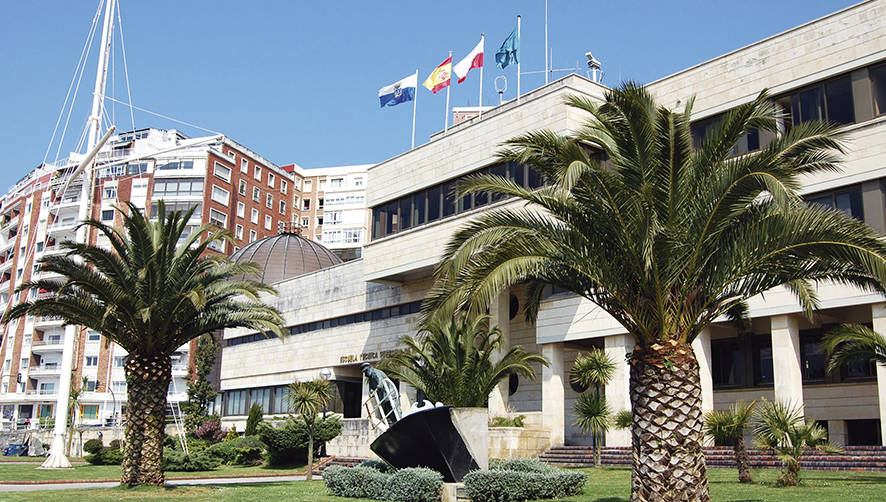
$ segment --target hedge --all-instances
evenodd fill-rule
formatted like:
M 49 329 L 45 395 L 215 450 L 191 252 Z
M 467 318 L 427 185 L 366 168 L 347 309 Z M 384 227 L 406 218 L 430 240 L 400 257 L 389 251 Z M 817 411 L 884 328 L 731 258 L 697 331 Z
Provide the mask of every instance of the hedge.
M 554 468 L 534 459 L 517 459 L 491 463 L 490 470 L 473 471 L 465 476 L 464 481 L 467 494 L 472 502 L 502 502 L 538 499 L 557 499 L 580 494 L 586 481 L 586 474 L 579 472 L 562 470 Z
M 103 447 L 102 439 L 90 439 L 83 444 L 83 451 L 92 454 L 98 453 Z
M 383 473 L 387 473 L 394 472 L 395 468 L 383 460 L 369 459 L 364 461 L 359 464 L 360 467 L 365 467 L 372 468 L 379 471 Z
M 168 471 L 191 472 L 212 470 L 218 466 L 218 461 L 214 459 L 204 452 L 196 452 L 189 455 L 182 451 L 170 449 L 166 448 L 163 454 L 163 470 Z
M 360 466 L 349 468 L 338 466 L 330 466 L 323 471 L 323 478 L 327 487 L 333 495 L 341 497 L 362 498 L 409 502 L 432 502 L 440 500 L 442 481 L 442 474 L 426 468 L 407 468 L 396 470 L 390 473 L 384 473 L 372 467 Z
M 245 436 L 231 440 L 214 444 L 207 449 L 206 453 L 221 463 L 228 464 L 238 464 L 237 459 L 239 453 L 241 457 L 246 454 L 240 452 L 246 449 L 253 451 L 257 448 L 262 456 L 266 448 L 265 444 L 260 440 L 258 436 Z M 251 463 L 247 465 L 255 465 Z
M 306 460 L 308 440 L 307 428 L 303 419 L 299 418 L 290 418 L 275 427 L 265 422 L 259 423 L 257 429 L 260 440 L 266 445 L 268 464 L 272 466 L 285 465 Z M 325 420 L 318 420 L 315 426 L 316 430 L 314 439 L 315 455 L 324 442 L 331 440 L 340 434 L 342 425 L 338 417 L 331 416 Z
M 110 448 L 102 448 L 97 452 L 86 457 L 87 462 L 94 465 L 119 465 L 122 463 L 123 453 L 120 449 Z

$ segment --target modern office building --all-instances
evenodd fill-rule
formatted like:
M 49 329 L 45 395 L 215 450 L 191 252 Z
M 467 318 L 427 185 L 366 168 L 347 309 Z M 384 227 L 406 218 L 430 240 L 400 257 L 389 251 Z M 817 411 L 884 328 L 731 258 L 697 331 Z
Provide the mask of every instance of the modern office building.
M 397 346 L 400 335 L 415 333 L 418 307 L 431 285 L 433 270 L 449 238 L 458 227 L 482 212 L 515 204 L 479 194 L 454 200 L 449 191 L 457 179 L 478 172 L 496 172 L 528 187 L 539 187 L 544 181 L 526 166 L 499 163 L 495 155 L 503 140 L 541 127 L 563 134 L 577 130 L 587 117 L 563 104 L 564 96 L 577 93 L 600 101 L 606 88 L 581 76 L 569 75 L 474 117 L 433 136 L 428 143 L 371 167 L 367 173 L 367 205 L 372 208 L 371 236 L 361 259 L 320 269 L 276 283 L 282 295 L 272 300 L 284 313 L 291 335 L 282 341 L 243 330 L 227 330 L 220 377 L 226 423 L 242 422 L 251 402 L 262 403 L 266 413 L 286 413 L 283 386 L 297 379 L 317 378 L 321 369 L 329 368 L 338 393 L 335 408 L 351 421 L 344 431 L 357 430 L 366 386 L 361 385 L 359 363 L 375 361 Z M 647 84 L 648 89 L 666 106 L 681 107 L 694 96 L 693 129 L 698 137 L 723 112 L 755 98 L 764 87 L 784 111 L 783 130 L 813 118 L 843 123 L 847 148 L 842 171 L 806 177 L 800 190 L 808 201 L 839 208 L 886 233 L 886 1 L 866 1 Z M 789 293 L 780 287 L 750 302 L 751 327 L 740 332 L 728 323 L 717 322 L 693 343 L 701 365 L 704 409 L 723 408 L 740 399 L 778 399 L 805 404 L 805 415 L 826 425 L 833 441 L 852 445 L 881 444 L 886 436 L 886 368 L 859 363 L 827 375 L 819 337 L 832 326 L 844 322 L 865 323 L 886 334 L 886 297 L 835 284 L 819 284 L 820 308 L 811 323 Z M 575 356 L 592 347 L 603 348 L 614 361 L 623 361 L 635 343 L 617 322 L 585 299 L 553 291 L 545 298 L 536 325 L 525 324 L 521 289 L 502 292 L 490 308 L 494 323 L 503 329 L 509 343 L 544 354 L 551 366 L 537 369 L 537 382 L 514 378 L 490 396 L 490 415 L 526 414 L 528 423 L 547 434 L 547 445 L 588 443 L 574 424 L 571 407 L 582 390 L 569 382 L 568 373 Z M 629 408 L 627 365 L 619 365 L 617 375 L 604 390 L 612 411 Z M 749 134 L 736 147 L 736 155 L 755 151 L 772 139 L 763 134 Z M 615 430 L 606 435 L 606 445 L 629 445 L 628 433 Z M 350 453 L 368 451 L 354 433 Z M 416 398 L 412 389 L 401 388 L 408 400 Z

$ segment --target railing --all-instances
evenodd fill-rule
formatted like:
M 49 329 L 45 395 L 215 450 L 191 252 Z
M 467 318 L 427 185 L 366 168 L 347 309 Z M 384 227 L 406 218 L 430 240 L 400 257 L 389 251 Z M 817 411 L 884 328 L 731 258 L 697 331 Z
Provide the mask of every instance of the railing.
M 49 345 L 62 345 L 63 341 L 62 337 L 50 337 L 44 340 L 33 340 L 31 343 L 32 347 L 37 347 Z
M 39 389 L 35 390 L 26 390 L 25 395 L 33 396 L 37 395 L 46 396 L 50 396 L 57 395 L 58 391 L 55 389 Z
M 69 227 L 73 227 L 77 225 L 77 219 L 71 220 L 65 220 L 51 224 L 46 228 L 50 231 L 58 230 L 61 229 L 65 229 Z
M 35 318 L 35 323 L 54 323 L 63 321 L 62 317 L 56 316 L 39 316 Z
M 60 364 L 56 363 L 52 363 L 35 366 L 31 366 L 29 371 L 29 375 L 42 374 L 50 374 L 59 373 L 61 368 Z

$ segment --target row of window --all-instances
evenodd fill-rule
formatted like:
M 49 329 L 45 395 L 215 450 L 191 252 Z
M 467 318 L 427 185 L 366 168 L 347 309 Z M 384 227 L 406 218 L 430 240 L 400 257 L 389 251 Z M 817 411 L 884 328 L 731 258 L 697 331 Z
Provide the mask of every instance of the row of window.
M 542 177 L 533 169 L 528 166 L 514 163 L 498 163 L 467 174 L 461 177 L 444 182 L 399 198 L 380 206 L 374 207 L 372 211 L 373 215 L 372 238 L 377 239 L 461 213 L 501 200 L 502 196 L 493 196 L 485 192 L 468 195 L 456 199 L 454 193 L 455 184 L 460 180 L 476 174 L 491 174 L 504 177 L 523 187 L 533 189 L 540 187 L 543 183 Z
M 421 310 L 421 300 L 390 307 L 386 307 L 349 315 L 318 321 L 291 326 L 287 329 L 290 335 L 296 335 L 318 330 L 345 326 L 350 324 L 375 321 L 415 314 Z M 272 332 L 267 335 L 260 333 L 227 339 L 224 344 L 229 347 L 247 343 L 262 341 L 271 338 L 277 338 Z
M 123 164 L 119 164 L 102 168 L 98 172 L 98 178 L 104 178 L 128 175 L 145 174 L 148 170 L 148 162 L 132 162 L 134 163 Z
M 253 404 L 260 404 L 263 414 L 287 414 L 295 412 L 289 400 L 289 387 L 285 386 L 277 386 L 227 391 L 223 393 L 224 404 L 222 409 L 224 416 L 231 416 L 246 415 Z M 360 405 L 362 390 L 362 384 L 358 381 L 332 380 L 330 387 L 330 398 L 326 407 L 329 412 L 342 414 L 344 418 L 358 418 L 360 414 Z

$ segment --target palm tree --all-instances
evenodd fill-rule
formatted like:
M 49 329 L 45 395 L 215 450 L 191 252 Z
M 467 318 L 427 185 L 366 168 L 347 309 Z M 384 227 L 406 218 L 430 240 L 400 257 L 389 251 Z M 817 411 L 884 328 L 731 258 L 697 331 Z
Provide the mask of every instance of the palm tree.
M 591 433 L 594 445 L 594 465 L 600 467 L 602 437 L 609 429 L 612 424 L 612 413 L 605 398 L 600 392 L 601 387 L 610 382 L 616 371 L 616 366 L 603 350 L 595 348 L 586 355 L 579 355 L 574 362 L 570 378 L 572 382 L 586 388 L 593 385 L 595 391 L 582 393 L 574 405 L 574 411 L 577 417 L 577 424 L 584 433 Z
M 18 304 L 4 317 L 3 322 L 30 314 L 61 317 L 68 324 L 84 326 L 98 332 L 127 351 L 124 368 L 127 384 L 128 408 L 121 485 L 164 485 L 162 459 L 167 389 L 171 378 L 171 354 L 182 345 L 203 334 L 226 328 L 241 327 L 282 334 L 281 318 L 277 310 L 260 302 L 259 292 L 273 293 L 274 289 L 253 281 L 233 278 L 259 271 L 254 264 L 232 263 L 222 256 L 206 253 L 212 243 L 231 241 L 230 233 L 206 224 L 188 234 L 185 229 L 194 209 L 167 213 L 162 200 L 159 205 L 160 221 L 153 222 L 131 203 L 121 209 L 123 228 L 117 229 L 92 219 L 81 224 L 97 230 L 110 243 L 110 249 L 67 241 L 61 245 L 69 251 L 64 255 L 47 256 L 40 259 L 40 270 L 61 274 L 62 280 L 43 279 L 23 284 L 18 290 L 44 290 L 55 294 L 51 297 Z
M 503 338 L 499 328 L 488 328 L 489 316 L 455 315 L 425 324 L 418 337 L 404 336 L 400 342 L 403 348 L 383 360 L 379 366 L 391 377 L 409 384 L 422 392 L 428 400 L 458 407 L 483 407 L 487 405 L 489 395 L 499 382 L 509 377 L 512 373 L 533 380 L 537 377 L 532 364 L 547 365 L 547 361 L 541 355 L 529 353 L 519 346 L 512 347 L 499 358 L 497 354 L 502 348 Z
M 822 349 L 829 355 L 828 372 L 832 372 L 847 364 L 860 361 L 870 361 L 876 364 L 886 365 L 886 337 L 863 325 L 844 324 L 825 335 L 822 340 Z
M 304 419 L 308 438 L 306 480 L 311 482 L 313 471 L 314 437 L 316 435 L 317 415 L 321 409 L 325 408 L 330 398 L 329 381 L 320 379 L 310 381 L 296 382 L 289 385 L 287 396 L 288 401 L 292 409 Z
M 746 312 L 746 300 L 780 285 L 788 287 L 809 314 L 816 306 L 813 282 L 832 279 L 882 293 L 886 279 L 886 247 L 871 228 L 837 210 L 803 203 L 797 191 L 802 175 L 837 169 L 841 143 L 835 126 L 819 122 L 800 123 L 779 135 L 777 109 L 765 92 L 730 111 L 694 146 L 690 129 L 691 103 L 681 112 L 659 106 L 643 87 L 630 83 L 606 92 L 601 105 L 587 97 L 571 96 L 566 103 L 589 116 L 585 126 L 569 136 L 538 130 L 510 140 L 499 154 L 501 161 L 527 165 L 545 178 L 547 185 L 537 190 L 526 189 L 501 176 L 478 175 L 457 185 L 457 195 L 486 192 L 526 203 L 481 213 L 453 235 L 436 270 L 436 282 L 425 304 L 425 315 L 434 318 L 456 310 L 482 311 L 505 287 L 527 284 L 526 320 L 534 321 L 547 286 L 552 284 L 590 300 L 618 321 L 637 342 L 630 359 L 633 465 L 632 500 L 710 500 L 702 447 L 703 431 L 699 367 L 690 342 L 716 318 Z M 771 132 L 776 138 L 753 153 L 732 157 L 732 148 L 744 134 L 756 129 Z
M 756 415 L 753 429 L 759 446 L 774 449 L 782 461 L 782 470 L 776 484 L 780 486 L 795 486 L 799 483 L 800 460 L 803 454 L 812 449 L 819 448 L 829 451 L 839 451 L 839 449 L 829 444 L 827 431 L 816 422 L 804 420 L 802 406 L 794 406 L 790 404 L 781 402 L 771 402 L 764 400 Z
M 750 462 L 744 438 L 744 433 L 749 424 L 754 411 L 755 401 L 749 403 L 740 401 L 735 403 L 728 410 L 712 410 L 704 415 L 705 434 L 714 439 L 715 443 L 731 445 L 734 449 L 734 455 L 741 483 L 752 483 L 753 481 L 750 471 Z

